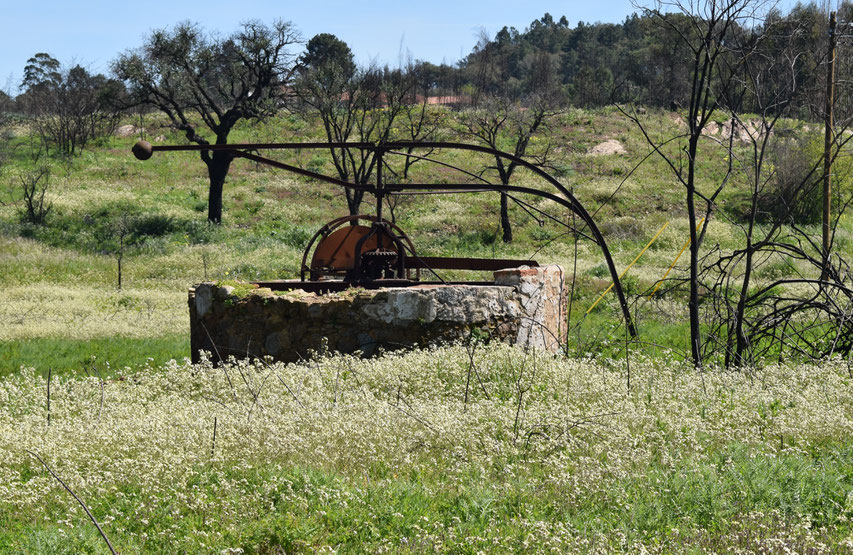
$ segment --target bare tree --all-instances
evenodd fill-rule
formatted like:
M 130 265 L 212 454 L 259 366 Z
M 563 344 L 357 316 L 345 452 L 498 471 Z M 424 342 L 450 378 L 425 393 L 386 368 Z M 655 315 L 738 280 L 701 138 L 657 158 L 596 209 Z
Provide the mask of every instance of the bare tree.
M 6 144 L 11 137 L 11 124 L 14 120 L 14 116 L 13 112 L 14 106 L 14 100 L 7 92 L 0 90 L 0 144 L 3 144 L 3 148 L 0 148 L 0 172 L 5 164 L 8 154 L 8 148 L 6 148 Z
M 319 35 L 309 41 L 308 57 L 303 57 L 295 90 L 308 117 L 319 116 L 328 141 L 339 145 L 349 142 L 383 143 L 389 140 L 395 123 L 411 100 L 416 82 L 406 69 L 356 68 L 352 60 L 352 54 L 344 42 L 330 35 Z M 358 185 L 367 185 L 381 162 L 381 156 L 376 149 L 362 149 L 345 146 L 330 147 L 333 163 L 340 179 Z M 360 214 L 364 191 L 344 189 L 350 215 Z M 312 43 L 321 41 L 324 48 L 312 48 Z
M 232 128 L 242 119 L 259 119 L 276 113 L 282 106 L 294 68 L 294 57 L 288 48 L 299 42 L 299 35 L 290 23 L 279 20 L 268 26 L 254 20 L 242 24 L 239 30 L 227 38 L 205 35 L 199 27 L 189 22 L 179 24 L 171 30 L 164 29 L 153 31 L 141 48 L 121 54 L 113 63 L 113 72 L 129 86 L 134 103 L 154 106 L 168 116 L 175 128 L 183 132 L 189 141 L 202 145 L 225 145 Z M 221 223 L 223 186 L 234 155 L 225 151 L 203 151 L 199 152 L 208 170 L 209 182 L 208 221 Z
M 3 134 L 0 138 L 5 138 L 5 134 L 7 126 L 11 122 L 13 114 L 12 115 L 14 104 L 14 99 L 5 91 L 0 90 L 0 130 Z
M 549 119 L 560 111 L 554 97 L 538 94 L 525 97 L 522 101 L 514 101 L 506 96 L 494 96 L 481 100 L 478 106 L 461 113 L 460 120 L 464 129 L 464 134 L 495 150 L 506 151 L 518 157 L 535 157 L 538 163 L 545 163 L 550 150 L 550 142 L 546 141 L 543 146 L 533 149 L 530 142 L 535 135 L 550 136 L 547 132 Z M 494 165 L 491 169 L 495 171 L 502 185 L 508 185 L 519 165 L 516 161 L 507 161 L 502 157 L 494 156 Z M 500 193 L 500 218 L 503 241 L 507 243 L 513 241 L 512 230 L 508 209 L 509 196 L 505 193 Z
M 79 152 L 93 139 L 111 133 L 117 124 L 120 114 L 115 108 L 115 102 L 122 92 L 121 84 L 102 75 L 93 75 L 79 65 L 64 70 L 58 60 L 45 53 L 39 53 L 29 59 L 24 71 L 25 75 L 21 87 L 24 91 L 18 103 L 29 117 L 30 122 L 46 149 L 53 147 L 58 154 L 69 156 Z
M 444 129 L 445 112 L 442 107 L 431 105 L 430 101 L 431 83 L 425 74 L 422 64 L 415 62 L 409 53 L 406 65 L 407 78 L 406 89 L 409 95 L 404 101 L 402 114 L 397 126 L 400 130 L 397 138 L 410 142 L 436 141 Z M 411 156 L 414 151 L 414 147 L 408 147 L 404 150 L 409 156 L 405 156 L 402 168 L 399 172 L 391 168 L 392 172 L 404 180 L 408 179 L 411 167 L 423 158 L 429 157 L 433 149 L 422 150 L 420 157 Z
M 441 136 L 448 131 L 447 121 L 448 112 L 445 107 L 429 103 L 433 83 L 421 62 L 415 62 L 409 53 L 405 65 L 405 80 L 404 87 L 408 97 L 402 99 L 402 110 L 392 128 L 398 131 L 390 138 L 414 143 L 439 141 Z M 398 181 L 405 182 L 409 180 L 412 167 L 419 162 L 430 157 L 437 149 L 431 148 L 418 148 L 413 145 L 400 149 L 402 163 L 393 163 L 387 158 L 383 158 L 383 165 L 386 171 L 385 182 Z M 396 209 L 410 197 L 403 195 L 386 195 L 385 199 L 390 213 L 392 222 L 396 222 Z
M 0 200 L 0 205 L 12 204 L 16 207 L 22 222 L 38 225 L 44 224 L 47 216 L 52 208 L 52 203 L 46 196 L 50 187 L 50 172 L 48 167 L 43 165 L 17 176 L 18 182 L 11 182 L 7 187 L 9 202 Z
M 704 268 L 713 301 L 705 352 L 725 350 L 725 365 L 741 366 L 754 363 L 761 357 L 795 354 L 816 358 L 836 353 L 850 354 L 853 344 L 853 290 L 849 265 L 839 253 L 827 261 L 824 247 L 801 223 L 811 210 L 818 217 L 821 206 L 815 200 L 825 175 L 825 167 L 831 166 L 849 141 L 849 114 L 837 121 L 828 158 L 809 154 L 808 144 L 814 137 L 789 138 L 775 132 L 778 121 L 814 91 L 803 87 L 802 69 L 795 62 L 800 53 L 788 38 L 799 30 L 788 25 L 770 25 L 751 35 L 737 38 L 733 42 L 748 47 L 751 55 L 742 57 L 738 67 L 739 77 L 758 117 L 747 123 L 734 116 L 741 126 L 748 148 L 740 161 L 749 191 L 746 221 L 739 225 L 743 235 L 743 245 L 729 253 L 722 253 Z M 853 202 L 853 194 L 849 190 L 840 192 L 831 229 L 832 238 L 845 209 Z M 769 281 L 756 279 L 754 275 L 771 264 L 784 265 L 785 275 Z M 749 43 L 761 41 L 787 45 L 781 49 L 753 48 Z
M 437 141 L 446 129 L 446 122 L 447 112 L 443 107 L 430 105 L 427 94 L 420 98 L 416 95 L 412 100 L 406 102 L 395 126 L 400 131 L 392 138 L 414 143 Z M 413 145 L 400 148 L 402 163 L 393 164 L 389 159 L 383 159 L 383 165 L 386 171 L 384 182 L 405 182 L 409 180 L 412 167 L 417 163 L 427 158 L 435 152 L 436 148 L 423 148 L 419 149 Z M 402 195 L 385 195 L 385 201 L 388 207 L 392 222 L 396 222 L 397 209 L 413 197 Z M 420 151 L 415 154 L 416 149 Z
M 700 191 L 697 185 L 697 171 L 701 155 L 700 142 L 713 115 L 722 108 L 721 99 L 735 96 L 730 90 L 734 73 L 725 61 L 735 57 L 730 40 L 742 29 L 754 22 L 765 4 L 764 0 L 700 0 L 685 2 L 675 0 L 656 3 L 652 9 L 646 9 L 646 15 L 655 18 L 658 23 L 672 32 L 688 47 L 690 54 L 690 91 L 686 112 L 686 133 L 663 141 L 654 138 L 636 113 L 626 113 L 640 129 L 652 149 L 664 160 L 672 175 L 684 190 L 690 237 L 689 258 L 689 298 L 688 305 L 692 361 L 698 367 L 702 365 L 702 344 L 699 300 L 700 280 L 700 251 L 709 220 L 716 207 L 716 198 L 729 182 L 732 174 L 731 163 L 725 175 L 709 191 Z M 679 147 L 676 155 L 666 146 L 674 142 Z M 686 15 L 687 25 L 683 24 Z
M 824 259 L 820 241 L 801 225 L 798 217 L 823 178 L 824 156 L 810 156 L 804 146 L 810 138 L 795 138 L 777 129 L 782 118 L 796 113 L 813 95 L 813 65 L 799 63 L 802 52 L 794 38 L 802 33 L 791 21 L 775 18 L 762 0 L 706 0 L 688 5 L 673 3 L 651 12 L 663 26 L 676 16 L 681 24 L 670 26 L 693 52 L 690 99 L 687 108 L 685 133 L 663 140 L 655 139 L 636 113 L 624 112 L 641 128 L 651 149 L 665 161 L 676 181 L 684 187 L 690 230 L 690 271 L 685 282 L 689 289 L 691 355 L 696 366 L 715 356 L 727 366 L 749 365 L 764 357 L 804 356 L 817 357 L 838 353 L 849 354 L 853 348 L 853 291 L 849 266 L 842 256 L 834 256 L 825 276 L 821 277 Z M 729 218 L 743 239 L 730 252 L 717 245 L 702 245 L 711 216 Z M 724 156 L 729 162 L 724 176 L 699 188 L 698 164 L 701 156 Z M 743 205 L 739 210 L 723 210 L 717 199 L 723 189 L 736 183 Z M 835 129 L 832 157 L 837 157 L 849 138 L 842 126 Z M 728 121 L 719 137 L 708 129 L 713 113 L 724 113 Z M 848 192 L 848 198 L 840 200 L 835 227 L 853 198 Z M 700 313 L 699 296 L 701 288 L 705 308 Z M 691 25 L 683 25 L 685 15 Z

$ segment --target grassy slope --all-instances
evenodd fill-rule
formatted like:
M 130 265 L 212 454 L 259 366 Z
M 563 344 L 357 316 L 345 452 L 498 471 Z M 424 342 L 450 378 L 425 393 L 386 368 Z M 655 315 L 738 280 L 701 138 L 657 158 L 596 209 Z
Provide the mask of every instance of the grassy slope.
M 186 289 L 202 279 L 288 278 L 297 276 L 302 249 L 314 231 L 331 218 L 345 214 L 345 203 L 339 190 L 241 160 L 234 161 L 224 196 L 224 224 L 220 230 L 206 226 L 206 172 L 196 153 L 158 154 L 143 164 L 128 153 L 133 140 L 115 138 L 86 152 L 69 166 L 53 165 L 53 208 L 46 227 L 21 226 L 12 207 L 0 208 L 0 284 L 5 294 L 0 309 L 0 375 L 27 363 L 45 372 L 47 367 L 68 368 L 89 357 L 92 341 L 119 337 L 127 348 L 113 350 L 113 367 L 143 364 L 148 355 L 158 359 L 187 356 Z M 615 111 L 570 110 L 554 125 L 555 172 L 591 212 L 608 202 L 596 216 L 620 267 L 627 265 L 665 221 L 670 225 L 625 279 L 628 291 L 639 295 L 662 276 L 684 242 L 686 222 L 679 188 L 659 159 L 653 156 L 631 175 L 632 168 L 649 150 L 637 129 Z M 491 195 L 455 195 L 442 197 L 408 198 L 397 207 L 398 224 L 413 238 L 420 254 L 535 258 L 541 262 L 555 262 L 578 271 L 574 302 L 575 322 L 610 283 L 597 248 L 581 241 L 575 260 L 573 243 L 553 224 L 540 226 L 517 207 L 512 208 L 516 242 L 505 246 L 499 239 L 496 199 Z M 99 225 L 129 208 L 153 222 L 167 220 L 169 224 L 125 256 L 123 290 L 115 291 L 116 261 L 97 237 Z M 683 301 L 669 298 L 652 305 L 639 296 L 635 310 L 647 336 L 678 350 L 685 346 Z M 262 125 L 244 125 L 231 135 L 234 142 L 317 139 L 318 129 L 285 115 Z M 572 343 L 582 353 L 587 342 L 604 334 L 620 337 L 612 294 L 594 310 Z M 706 141 L 700 173 L 703 188 L 711 188 L 727 168 L 721 149 L 712 141 Z M 737 244 L 737 227 L 721 216 L 710 225 L 709 241 L 728 249 Z M 15 140 L 5 172 L 7 182 L 31 166 L 22 137 Z M 656 111 L 648 116 L 648 127 L 664 138 L 679 130 L 676 116 Z M 290 162 L 331 172 L 323 152 L 301 152 L 289 155 Z M 627 147 L 627 154 L 593 157 L 585 153 L 605 139 L 617 139 Z M 450 153 L 446 160 L 476 170 L 490 162 L 475 153 Z M 453 178 L 446 169 L 416 164 L 414 178 L 427 181 Z M 838 248 L 850 249 L 852 229 L 848 220 L 839 234 Z M 150 122 L 150 135 L 165 133 L 165 143 L 180 143 L 182 138 Z M 742 193 L 736 184 L 724 193 L 723 203 L 737 204 Z M 530 175 L 520 172 L 520 184 L 544 186 Z M 534 204 L 550 210 L 549 202 L 533 200 Z

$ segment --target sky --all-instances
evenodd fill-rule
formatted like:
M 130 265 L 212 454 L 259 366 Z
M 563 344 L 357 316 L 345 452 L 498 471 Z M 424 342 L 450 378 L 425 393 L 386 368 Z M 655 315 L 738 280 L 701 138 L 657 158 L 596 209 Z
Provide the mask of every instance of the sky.
M 195 21 L 207 30 L 227 35 L 236 29 L 241 21 L 253 19 L 269 22 L 279 18 L 293 23 L 305 41 L 322 32 L 331 33 L 348 43 L 359 63 L 398 64 L 401 52 L 410 52 L 413 58 L 438 63 L 454 63 L 471 51 L 482 29 L 492 36 L 505 25 L 522 30 L 547 12 L 557 19 L 564 14 L 573 28 L 580 22 L 621 22 L 636 10 L 630 0 L 570 0 L 556 1 L 526 0 L 432 0 L 428 2 L 376 0 L 278 0 L 171 0 L 100 1 L 96 0 L 3 0 L 0 40 L 0 88 L 14 94 L 23 74 L 27 59 L 39 52 L 46 52 L 65 64 L 79 64 L 95 72 L 108 73 L 110 61 L 123 51 L 140 46 L 145 36 L 153 29 L 168 27 L 179 21 Z

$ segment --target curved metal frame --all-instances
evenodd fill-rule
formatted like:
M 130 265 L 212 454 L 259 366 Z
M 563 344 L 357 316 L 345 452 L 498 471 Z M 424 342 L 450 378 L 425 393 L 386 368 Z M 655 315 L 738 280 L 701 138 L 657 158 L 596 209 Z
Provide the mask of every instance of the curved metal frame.
M 277 143 L 249 144 L 202 145 L 152 145 L 141 142 L 134 146 L 134 154 L 142 160 L 155 151 L 226 151 L 237 157 L 244 158 L 353 190 L 368 192 L 377 198 L 378 217 L 381 218 L 381 201 L 384 196 L 398 192 L 412 191 L 453 193 L 472 192 L 520 192 L 549 199 L 574 212 L 590 230 L 594 240 L 601 249 L 614 284 L 614 289 L 621 307 L 627 328 L 633 338 L 637 335 L 614 261 L 605 240 L 589 213 L 566 187 L 545 171 L 520 157 L 484 146 L 461 143 L 433 141 L 429 142 L 394 141 L 385 143 L 343 142 Z M 343 180 L 259 156 L 250 152 L 265 149 L 329 149 L 350 148 L 369 150 L 380 156 L 387 154 L 406 156 L 406 152 L 394 152 L 411 148 L 465 150 L 484 153 L 510 161 L 533 172 L 555 188 L 560 195 L 527 187 L 490 184 L 383 184 L 379 174 L 376 186 L 350 183 Z M 420 158 L 437 162 L 426 157 Z

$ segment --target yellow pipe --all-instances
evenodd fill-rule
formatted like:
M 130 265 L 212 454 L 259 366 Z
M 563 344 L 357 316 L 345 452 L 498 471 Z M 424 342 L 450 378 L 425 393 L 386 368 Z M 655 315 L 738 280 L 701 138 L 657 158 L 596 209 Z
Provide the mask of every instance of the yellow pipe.
M 687 241 L 684 245 L 662 278 L 656 282 L 656 284 L 653 290 L 648 297 L 649 301 L 654 294 L 666 278 L 670 272 L 674 267 L 680 257 L 689 245 L 691 241 L 689 237 Z M 703 222 L 704 222 L 705 218 L 703 217 L 697 225 L 696 230 L 698 231 Z
M 666 222 L 657 233 L 628 266 L 623 271 L 619 278 L 621 280 L 627 272 L 640 258 L 646 251 L 651 246 L 664 230 L 667 226 L 669 222 Z M 613 288 L 615 283 L 611 282 L 610 286 L 605 290 L 586 312 L 586 314 L 589 314 L 608 292 Z

